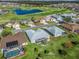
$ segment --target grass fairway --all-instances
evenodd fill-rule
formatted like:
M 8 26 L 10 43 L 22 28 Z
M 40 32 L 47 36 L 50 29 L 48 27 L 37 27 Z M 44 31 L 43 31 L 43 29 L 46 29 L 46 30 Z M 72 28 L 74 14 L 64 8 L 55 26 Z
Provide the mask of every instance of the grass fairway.
M 31 19 L 29 18 L 34 17 L 34 19 L 39 19 L 39 17 L 42 17 L 48 15 L 55 14 L 68 13 L 74 12 L 68 9 L 62 8 L 63 9 L 58 8 L 44 7 L 30 7 L 26 6 L 28 7 L 24 6 L 20 6 L 21 9 L 29 10 L 30 9 L 39 9 L 43 11 L 43 12 L 31 14 L 23 15 L 16 15 L 13 11 L 13 9 L 17 9 L 15 8 L 10 7 L 12 8 L 5 8 L 9 10 L 9 13 L 2 15 L 0 15 L 0 24 L 1 24 L 13 19 L 14 20 L 28 19 Z

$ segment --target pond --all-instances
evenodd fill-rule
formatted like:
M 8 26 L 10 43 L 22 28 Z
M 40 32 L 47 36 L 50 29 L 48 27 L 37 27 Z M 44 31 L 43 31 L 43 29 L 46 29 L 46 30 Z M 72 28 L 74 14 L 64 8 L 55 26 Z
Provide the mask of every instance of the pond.
M 14 10 L 17 15 L 21 15 L 30 14 L 42 12 L 42 10 L 37 9 L 25 10 L 19 9 L 15 9 L 17 10 Z

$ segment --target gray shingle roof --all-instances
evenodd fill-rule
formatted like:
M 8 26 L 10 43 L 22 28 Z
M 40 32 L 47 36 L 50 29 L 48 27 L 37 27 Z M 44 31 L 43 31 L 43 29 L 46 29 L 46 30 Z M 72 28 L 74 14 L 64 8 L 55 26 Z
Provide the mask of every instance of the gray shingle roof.
M 44 39 L 42 38 L 47 39 L 48 38 L 49 34 L 43 30 L 41 29 L 35 30 L 37 31 L 30 29 L 32 30 L 26 30 L 26 32 L 29 38 L 32 43 L 35 43 L 35 41 L 40 40 Z
M 45 29 L 47 30 L 52 34 L 55 36 L 59 36 L 62 35 L 63 31 L 64 33 L 65 31 L 55 26 L 50 27 Z

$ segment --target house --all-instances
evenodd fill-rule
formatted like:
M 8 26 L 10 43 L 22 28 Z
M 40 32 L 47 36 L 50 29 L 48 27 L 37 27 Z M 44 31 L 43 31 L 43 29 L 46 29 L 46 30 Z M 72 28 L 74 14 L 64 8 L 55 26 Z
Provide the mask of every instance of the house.
M 6 5 L 13 7 L 19 7 L 21 5 L 18 3 L 9 3 Z
M 36 19 L 32 20 L 32 22 L 36 23 L 40 22 L 40 19 L 36 20 L 34 20 Z
M 1 46 L 3 55 L 6 59 L 13 58 L 17 56 L 22 55 L 24 54 L 24 50 L 23 49 L 24 45 L 28 44 L 27 43 L 26 36 L 25 38 L 25 33 L 21 32 L 18 33 L 13 35 L 9 35 L 5 37 L 4 36 L 1 40 Z
M 37 20 L 32 20 L 33 23 L 37 26 L 44 24 L 41 22 L 41 19 L 35 19 Z
M 62 16 L 60 15 L 54 14 L 50 16 L 55 19 L 59 22 L 62 22 L 63 20 Z
M 4 7 L 5 5 L 5 7 L 9 6 L 14 7 L 19 7 L 19 3 L 13 3 L 5 2 L 1 2 L 0 4 Z
M 39 17 L 35 19 L 31 19 L 31 20 L 35 25 L 39 26 L 40 25 L 47 24 L 45 20 L 44 21 L 44 17 Z
M 49 15 L 43 18 L 45 19 L 43 20 L 48 21 L 52 21 L 52 19 L 51 15 Z
M 23 32 L 23 30 L 21 29 L 13 29 L 12 32 L 13 33 Z
M 25 21 L 24 19 L 20 21 L 20 24 L 26 24 L 30 21 L 26 19 Z
M 28 26 L 33 27 L 37 26 L 31 21 L 29 23 L 28 21 Z
M 8 10 L 0 9 L 0 15 L 3 15 L 8 13 L 9 11 Z
M 43 18 L 42 20 L 41 18 L 40 23 L 45 25 L 48 24 Z
M 13 28 L 17 30 L 18 29 L 20 29 L 20 24 L 16 22 L 12 25 Z
M 50 34 L 55 36 L 56 37 L 61 36 L 65 34 L 65 31 L 55 26 L 53 26 L 51 27 L 45 28 L 48 33 L 50 33 Z
M 7 21 L 4 25 L 6 26 L 3 27 L 12 27 L 12 25 L 16 22 L 14 21 L 10 21 L 8 23 Z
M 79 18 L 72 18 L 71 22 L 76 23 L 78 22 L 79 24 Z
M 6 26 L 7 27 L 11 27 L 17 30 L 18 29 L 20 29 L 20 24 L 19 23 L 15 21 L 13 21 L 6 23 L 5 27 Z
M 54 14 L 52 15 L 47 16 L 43 19 L 45 20 L 40 21 L 46 24 L 49 24 L 46 22 L 53 22 L 57 24 L 59 24 L 59 22 L 63 22 L 63 18 L 59 15 Z
M 79 32 L 79 24 L 73 23 L 68 23 L 66 22 L 61 25 L 68 30 L 72 31 L 73 32 Z
M 45 41 L 49 41 L 50 35 L 48 33 L 41 29 L 35 30 L 29 29 L 31 30 L 27 30 L 25 31 L 28 37 L 32 44 L 33 43 L 37 43 Z
M 52 21 L 56 23 L 58 23 L 59 22 L 56 17 L 52 16 L 50 17 L 52 17 Z
M 12 24 L 10 23 L 6 23 L 5 26 L 8 27 L 12 27 Z
M 73 13 L 69 13 L 67 14 L 62 14 L 61 16 L 67 17 L 71 17 L 71 18 L 77 15 Z

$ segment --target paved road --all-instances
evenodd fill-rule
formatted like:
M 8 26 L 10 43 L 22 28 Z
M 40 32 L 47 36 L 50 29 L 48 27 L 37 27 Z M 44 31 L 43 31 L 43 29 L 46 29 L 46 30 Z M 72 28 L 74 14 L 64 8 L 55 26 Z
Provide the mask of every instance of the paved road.
M 13 30 L 13 32 L 17 33 L 18 32 L 25 32 L 27 30 L 37 28 L 41 28 L 48 27 L 56 25 L 57 24 L 48 24 L 46 25 L 42 25 L 31 27 L 24 29 Z
M 46 27 L 53 26 L 53 24 L 49 24 L 47 25 L 43 25 L 32 27 L 31 27 L 27 29 L 24 30 L 26 30 L 36 28 L 41 28 Z
M 23 32 L 27 30 L 35 28 L 39 28 L 48 27 L 53 26 L 53 24 L 49 24 L 47 25 L 43 25 L 32 27 L 27 28 L 29 29 L 22 29 L 24 30 L 20 29 L 16 31 L 23 31 Z

